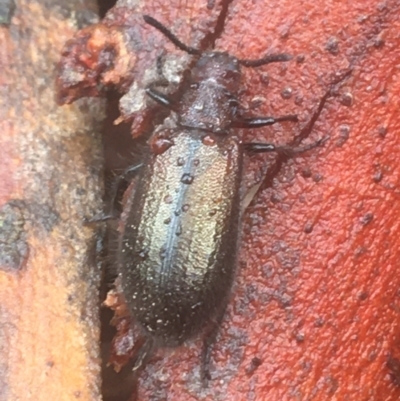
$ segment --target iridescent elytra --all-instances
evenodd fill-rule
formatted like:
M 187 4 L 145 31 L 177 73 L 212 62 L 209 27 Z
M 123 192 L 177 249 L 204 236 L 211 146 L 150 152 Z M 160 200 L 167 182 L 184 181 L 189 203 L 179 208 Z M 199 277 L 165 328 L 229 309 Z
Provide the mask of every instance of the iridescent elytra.
M 144 16 L 145 22 L 162 33 L 180 49 L 192 55 L 196 60 L 184 82 L 181 98 L 175 102 L 153 86 L 146 89 L 152 99 L 171 110 L 174 121 L 174 127 L 156 129 L 149 142 L 149 151 L 139 172 L 134 190 L 129 192 L 123 209 L 124 223 L 120 236 L 117 266 L 123 293 L 135 322 L 139 325 L 146 340 L 136 356 L 134 370 L 142 367 L 157 347 L 175 347 L 200 334 L 204 335 L 204 349 L 202 355 L 202 379 L 207 381 L 210 347 L 214 341 L 228 301 L 235 275 L 241 212 L 241 187 L 244 153 L 281 152 L 287 154 L 308 150 L 322 142 L 321 140 L 308 147 L 294 149 L 289 146 L 276 146 L 270 143 L 243 143 L 238 128 L 256 128 L 284 121 L 297 121 L 297 115 L 287 115 L 276 118 L 267 116 L 247 118 L 241 116 L 238 95 L 241 85 L 241 67 L 257 67 L 273 62 L 286 62 L 292 58 L 286 54 L 269 55 L 257 60 L 241 60 L 225 52 L 201 51 L 184 44 L 163 25 L 149 16 Z M 317 112 L 321 111 L 326 98 L 324 97 Z

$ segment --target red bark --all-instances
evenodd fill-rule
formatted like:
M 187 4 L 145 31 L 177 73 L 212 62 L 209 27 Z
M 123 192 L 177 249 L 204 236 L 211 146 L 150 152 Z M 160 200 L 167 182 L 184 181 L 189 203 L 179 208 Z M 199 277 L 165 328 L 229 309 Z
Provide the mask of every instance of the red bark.
M 400 394 L 399 363 L 399 227 L 400 209 L 398 199 L 400 145 L 398 141 L 400 84 L 398 66 L 400 62 L 399 21 L 400 3 L 395 0 L 362 2 L 295 2 L 284 0 L 267 2 L 233 1 L 227 5 L 224 26 L 215 48 L 246 59 L 256 59 L 267 53 L 286 52 L 294 55 L 293 61 L 252 69 L 244 69 L 242 104 L 249 107 L 249 115 L 272 115 L 299 114 L 300 124 L 289 123 L 243 133 L 244 141 L 290 142 L 308 121 L 319 101 L 339 75 L 351 69 L 351 73 L 328 102 L 307 142 L 329 135 L 329 139 L 323 147 L 288 161 L 277 170 L 275 157 L 255 156 L 249 159 L 244 185 L 251 187 L 255 179 L 263 184 L 244 214 L 238 275 L 226 316 L 215 348 L 211 381 L 208 389 L 202 388 L 199 378 L 200 339 L 171 352 L 159 352 L 165 356 L 151 362 L 141 376 L 138 399 L 209 400 L 328 400 L 397 400 Z M 151 2 L 134 10 L 132 15 L 124 14 L 123 21 L 139 21 L 144 12 L 158 19 L 190 46 L 198 47 L 217 24 L 219 6 L 209 12 L 203 2 L 184 6 L 180 4 Z M 131 78 L 145 88 L 144 67 L 153 65 L 162 48 L 180 54 L 163 36 L 139 22 L 143 49 L 137 48 L 135 70 Z M 117 7 L 106 19 L 105 25 L 109 27 L 112 16 L 121 12 Z M 134 115 L 122 107 L 124 120 Z M 132 130 L 136 135 L 144 127 L 139 124 Z M 144 106 L 137 113 L 153 113 Z

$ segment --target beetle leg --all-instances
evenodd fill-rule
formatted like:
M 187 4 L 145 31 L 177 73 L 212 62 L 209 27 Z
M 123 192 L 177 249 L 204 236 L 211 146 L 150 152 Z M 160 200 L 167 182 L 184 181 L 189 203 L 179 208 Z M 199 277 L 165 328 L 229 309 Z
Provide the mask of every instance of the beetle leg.
M 138 171 L 143 165 L 142 163 L 135 165 L 131 166 L 124 170 L 124 172 L 116 177 L 113 182 L 110 193 L 110 201 L 108 202 L 110 206 L 110 210 L 106 213 L 106 212 L 101 213 L 91 218 L 84 218 L 84 224 L 87 225 L 95 224 L 101 222 L 105 222 L 110 220 L 114 220 L 119 219 L 115 212 L 115 205 L 117 197 L 120 192 L 122 181 L 127 181 L 129 175 Z
M 163 51 L 157 58 L 156 63 L 156 70 L 158 78 L 153 82 L 152 81 L 151 86 L 152 88 L 159 87 L 168 87 L 170 83 L 167 79 L 164 74 L 163 69 L 165 54 Z
M 157 86 L 166 87 L 170 84 L 164 74 L 163 70 L 164 58 L 164 53 L 163 53 L 157 57 L 156 67 L 157 71 L 158 79 L 153 85 L 153 86 Z
M 310 134 L 325 105 L 327 100 L 332 95 L 332 91 L 330 88 L 321 99 L 316 110 L 307 124 L 302 129 L 299 135 L 294 140 L 292 145 L 287 145 L 279 146 L 269 143 L 246 143 L 242 144 L 244 150 L 254 153 L 276 152 L 287 157 L 291 157 L 319 146 L 326 142 L 329 138 L 328 135 L 309 145 L 303 146 L 297 146 L 301 141 Z M 272 124 L 277 121 L 281 121 L 290 120 L 290 117 L 294 117 L 296 116 L 282 116 L 269 124 Z M 267 121 L 268 117 L 264 120 Z
M 101 213 L 97 215 L 96 215 L 93 217 L 89 219 L 90 218 L 84 218 L 83 220 L 83 224 L 86 226 L 90 226 L 93 224 L 104 222 L 117 219 L 117 217 L 113 214 L 107 214 Z
M 271 116 L 261 117 L 243 118 L 239 120 L 232 122 L 232 127 L 239 128 L 256 128 L 270 125 L 274 124 L 278 122 L 287 121 L 297 122 L 298 120 L 297 115 L 286 115 L 279 117 L 269 117 Z
M 121 195 L 123 189 L 124 193 L 126 188 L 121 188 L 123 181 L 130 181 L 129 178 L 133 174 L 137 173 L 139 169 L 143 166 L 143 162 L 135 165 L 130 166 L 123 171 L 122 174 L 118 175 L 113 181 L 110 192 L 110 196 L 109 205 L 110 209 L 109 215 L 115 215 L 114 210 L 116 209 L 115 206 L 118 195 Z
M 219 330 L 219 325 L 213 323 L 213 327 L 211 331 L 205 335 L 203 342 L 203 347 L 201 357 L 201 364 L 200 371 L 201 381 L 204 387 L 208 387 L 208 381 L 211 380 L 211 377 L 209 369 L 210 367 L 211 354 L 213 346 L 216 340 L 217 335 Z
M 163 106 L 169 108 L 169 109 L 173 109 L 176 107 L 175 106 L 172 100 L 167 96 L 161 92 L 151 87 L 147 87 L 146 90 L 147 95 L 148 95 L 155 101 Z
M 209 370 L 212 350 L 222 322 L 226 309 L 226 305 L 213 321 L 212 320 L 203 338 L 203 345 L 201 357 L 201 366 L 200 370 L 201 380 L 204 387 L 208 387 L 208 381 L 212 379 Z
M 291 157 L 304 152 L 308 151 L 325 143 L 330 137 L 327 136 L 320 139 L 313 143 L 304 146 L 276 145 L 269 143 L 246 143 L 242 144 L 243 148 L 247 151 L 251 153 L 257 153 L 276 152 L 286 156 L 287 157 Z
M 154 349 L 154 343 L 153 339 L 149 338 L 147 338 L 143 344 L 138 350 L 135 356 L 134 365 L 133 363 L 132 371 L 135 372 L 141 371 L 144 368 L 151 357 L 153 353 Z

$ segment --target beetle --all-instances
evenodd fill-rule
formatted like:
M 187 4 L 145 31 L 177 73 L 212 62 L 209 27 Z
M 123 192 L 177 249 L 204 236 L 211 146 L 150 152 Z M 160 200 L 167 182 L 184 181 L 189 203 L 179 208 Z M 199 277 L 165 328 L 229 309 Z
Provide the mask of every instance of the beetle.
M 274 62 L 286 62 L 292 58 L 286 54 L 269 55 L 257 60 L 241 60 L 225 52 L 213 51 L 202 52 L 183 43 L 163 25 L 152 17 L 144 15 L 145 22 L 162 33 L 178 48 L 194 56 L 196 60 L 184 84 L 180 100 L 175 102 L 154 87 L 148 87 L 146 91 L 150 98 L 173 111 L 175 124 L 172 128 L 158 127 L 149 140 L 150 150 L 138 172 L 138 178 L 134 190 L 128 192 L 123 209 L 123 224 L 119 238 L 117 267 L 123 294 L 131 314 L 143 332 L 145 341 L 135 357 L 134 370 L 144 366 L 156 347 L 178 347 L 189 339 L 204 333 L 201 376 L 205 383 L 210 377 L 208 370 L 211 346 L 214 342 L 227 305 L 236 270 L 236 253 L 240 224 L 240 194 L 244 153 L 282 152 L 288 154 L 308 150 L 321 144 L 321 140 L 307 147 L 294 149 L 289 146 L 279 146 L 269 143 L 243 143 L 236 128 L 256 128 L 287 121 L 297 122 L 297 115 L 286 115 L 279 117 L 242 117 L 239 110 L 238 94 L 240 87 L 241 67 L 257 67 Z M 325 99 L 321 102 L 317 115 L 322 109 Z

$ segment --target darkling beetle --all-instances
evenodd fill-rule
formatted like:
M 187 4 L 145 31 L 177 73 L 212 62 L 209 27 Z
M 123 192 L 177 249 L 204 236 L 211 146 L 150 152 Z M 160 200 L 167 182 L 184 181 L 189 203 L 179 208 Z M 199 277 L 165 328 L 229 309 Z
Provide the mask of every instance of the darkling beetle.
M 195 335 L 204 334 L 201 375 L 204 382 L 210 378 L 209 371 L 210 349 L 215 339 L 228 302 L 236 270 L 238 237 L 240 225 L 240 193 L 244 153 L 280 152 L 287 156 L 308 150 L 321 144 L 323 139 L 307 147 L 276 146 L 270 143 L 243 143 L 236 128 L 255 128 L 286 121 L 297 122 L 297 116 L 242 118 L 239 113 L 238 92 L 240 88 L 241 67 L 257 67 L 274 62 L 285 62 L 292 58 L 286 54 L 269 55 L 257 60 L 241 60 L 225 52 L 211 51 L 202 52 L 184 44 L 164 26 L 150 16 L 144 15 L 145 22 L 163 33 L 175 46 L 197 58 L 184 85 L 180 101 L 174 102 L 161 92 L 152 87 L 147 88 L 147 94 L 158 103 L 174 111 L 176 127 L 156 129 L 149 142 L 150 150 L 142 165 L 131 167 L 129 171 L 139 170 L 137 183 L 125 201 L 123 212 L 124 222 L 119 239 L 117 267 L 123 293 L 131 314 L 141 329 L 145 339 L 135 358 L 133 370 L 143 367 L 157 347 L 177 347 Z M 328 94 L 322 100 L 312 120 L 314 123 L 323 107 Z

